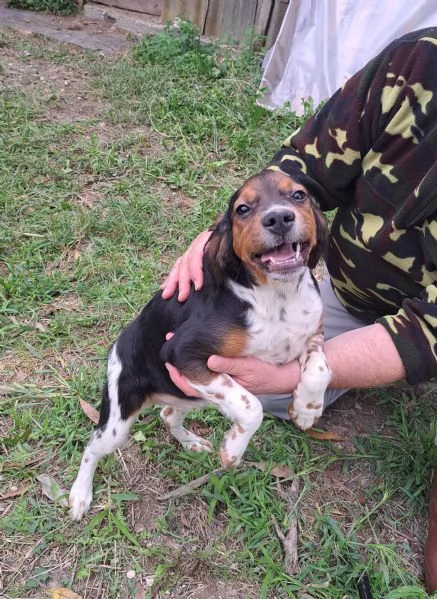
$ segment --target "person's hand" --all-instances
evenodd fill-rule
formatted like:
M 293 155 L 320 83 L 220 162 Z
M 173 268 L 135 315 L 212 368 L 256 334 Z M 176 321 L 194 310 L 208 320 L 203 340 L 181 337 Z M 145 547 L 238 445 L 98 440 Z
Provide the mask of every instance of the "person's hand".
M 282 365 L 276 365 L 253 357 L 227 358 L 221 356 L 213 355 L 208 359 L 208 366 L 213 372 L 226 373 L 233 377 L 235 381 L 256 396 L 275 393 L 289 393 L 294 390 L 300 380 L 300 367 L 297 361 Z
M 260 395 L 276 393 L 290 393 L 295 389 L 300 379 L 300 368 L 297 361 L 279 366 L 251 357 L 241 358 L 229 358 L 213 355 L 208 360 L 208 367 L 215 372 L 229 374 L 244 388 L 256 395 Z M 198 391 L 192 388 L 182 374 L 172 365 L 167 363 L 166 366 L 172 381 L 182 392 L 189 396 L 200 397 Z
M 199 392 L 192 387 L 187 381 L 183 375 L 171 364 L 165 363 L 167 369 L 170 377 L 173 383 L 186 395 L 190 397 L 196 397 L 200 398 L 202 397 Z
M 209 239 L 212 231 L 204 231 L 196 237 L 182 256 L 177 259 L 164 283 L 162 287 L 163 290 L 162 295 L 163 299 L 167 299 L 171 298 L 179 286 L 178 297 L 178 301 L 184 301 L 189 297 L 191 281 L 193 282 L 195 289 L 198 290 L 203 286 L 203 277 L 202 264 L 205 245 Z

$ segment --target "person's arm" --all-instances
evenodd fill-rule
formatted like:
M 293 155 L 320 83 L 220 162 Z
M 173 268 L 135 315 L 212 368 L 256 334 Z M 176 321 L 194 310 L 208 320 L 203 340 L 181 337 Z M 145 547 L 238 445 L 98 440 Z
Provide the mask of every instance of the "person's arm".
M 348 388 L 352 389 L 384 386 L 405 379 L 405 371 L 402 361 L 390 336 L 383 326 L 378 323 L 344 333 L 325 342 L 324 347 L 327 362 L 332 374 L 329 388 Z M 207 364 L 212 371 L 230 374 L 238 383 L 256 395 L 293 392 L 300 380 L 300 367 L 297 361 L 278 366 L 253 358 L 226 358 L 218 356 L 211 356 Z M 198 395 L 174 367 L 167 365 L 172 380 L 186 395 Z

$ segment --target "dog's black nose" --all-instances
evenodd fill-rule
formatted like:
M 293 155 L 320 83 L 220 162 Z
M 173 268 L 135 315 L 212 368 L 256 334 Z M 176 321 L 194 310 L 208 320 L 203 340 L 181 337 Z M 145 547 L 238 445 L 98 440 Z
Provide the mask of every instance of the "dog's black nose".
M 288 209 L 273 209 L 264 214 L 261 221 L 263 226 L 273 233 L 284 233 L 290 229 L 295 219 L 295 214 L 292 210 Z

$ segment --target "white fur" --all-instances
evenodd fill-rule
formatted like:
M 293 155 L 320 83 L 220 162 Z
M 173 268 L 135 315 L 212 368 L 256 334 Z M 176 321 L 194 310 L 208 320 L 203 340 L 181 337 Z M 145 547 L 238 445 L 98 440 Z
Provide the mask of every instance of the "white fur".
M 205 400 L 212 404 L 234 423 L 230 430 L 224 435 L 219 452 L 220 459 L 223 467 L 228 468 L 239 464 L 251 438 L 262 423 L 263 415 L 262 405 L 258 399 L 226 374 L 219 374 L 206 385 L 191 383 L 202 395 Z
M 323 350 L 323 336 L 320 332 L 323 308 L 319 292 L 315 285 L 309 269 L 305 268 L 288 283 L 280 283 L 270 280 L 264 285 L 246 288 L 231 281 L 230 287 L 237 296 L 251 305 L 247 317 L 249 325 L 249 342 L 244 355 L 256 357 L 275 364 L 283 364 L 298 359 L 301 367 L 301 380 L 294 392 L 293 404 L 290 410 L 291 417 L 298 427 L 305 430 L 312 426 L 323 413 L 324 395 L 331 377 Z
M 276 281 L 270 281 L 265 285 L 261 285 L 251 288 L 246 288 L 231 281 L 230 287 L 237 296 L 251 305 L 247 316 L 250 340 L 245 352 L 246 356 L 253 356 L 274 364 L 283 364 L 298 358 L 305 353 L 310 339 L 318 330 L 322 314 L 322 304 L 320 295 L 314 284 L 309 269 L 303 269 L 302 278 L 294 277 L 292 281 L 284 284 Z
M 299 358 L 302 371 L 302 379 L 295 392 L 291 417 L 299 427 L 305 429 L 310 427 L 323 411 L 323 397 L 330 375 L 323 352 L 323 339 L 319 331 L 322 313 L 322 303 L 309 271 L 305 268 L 300 271 L 287 283 L 271 280 L 266 284 L 249 289 L 232 282 L 228 283 L 234 294 L 251 305 L 247 315 L 249 326 L 249 342 L 244 355 L 257 357 L 270 362 L 280 364 Z M 262 422 L 263 413 L 261 402 L 227 375 L 217 375 L 207 384 L 190 383 L 201 393 L 204 401 L 198 400 L 191 405 L 197 409 L 211 403 L 232 420 L 233 425 L 223 438 L 220 450 L 220 459 L 224 467 L 238 465 L 251 438 Z M 110 414 L 105 428 L 94 431 L 84 453 L 78 474 L 70 493 L 69 503 L 73 520 L 80 520 L 89 509 L 92 499 L 92 482 L 95 469 L 100 458 L 114 451 L 123 444 L 137 415 L 133 415 L 127 421 L 121 418 L 118 396 L 118 382 L 122 367 L 115 343 L 109 355 L 107 374 Z M 160 413 L 169 431 L 185 448 L 197 451 L 211 451 L 211 444 L 183 427 L 183 419 L 192 406 L 185 400 L 167 394 L 156 394 L 148 400 L 149 404 L 160 403 L 166 406 Z

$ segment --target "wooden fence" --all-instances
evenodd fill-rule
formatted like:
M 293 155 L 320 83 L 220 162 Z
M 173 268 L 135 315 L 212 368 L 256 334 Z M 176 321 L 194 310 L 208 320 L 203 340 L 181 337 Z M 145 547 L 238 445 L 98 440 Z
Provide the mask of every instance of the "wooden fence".
M 275 40 L 290 0 L 94 0 L 99 3 L 117 8 L 160 17 L 162 24 L 177 17 L 186 18 L 197 25 L 201 34 L 210 37 L 232 40 L 239 42 L 247 39 L 248 34 L 252 32 L 265 37 L 267 47 L 271 46 Z

